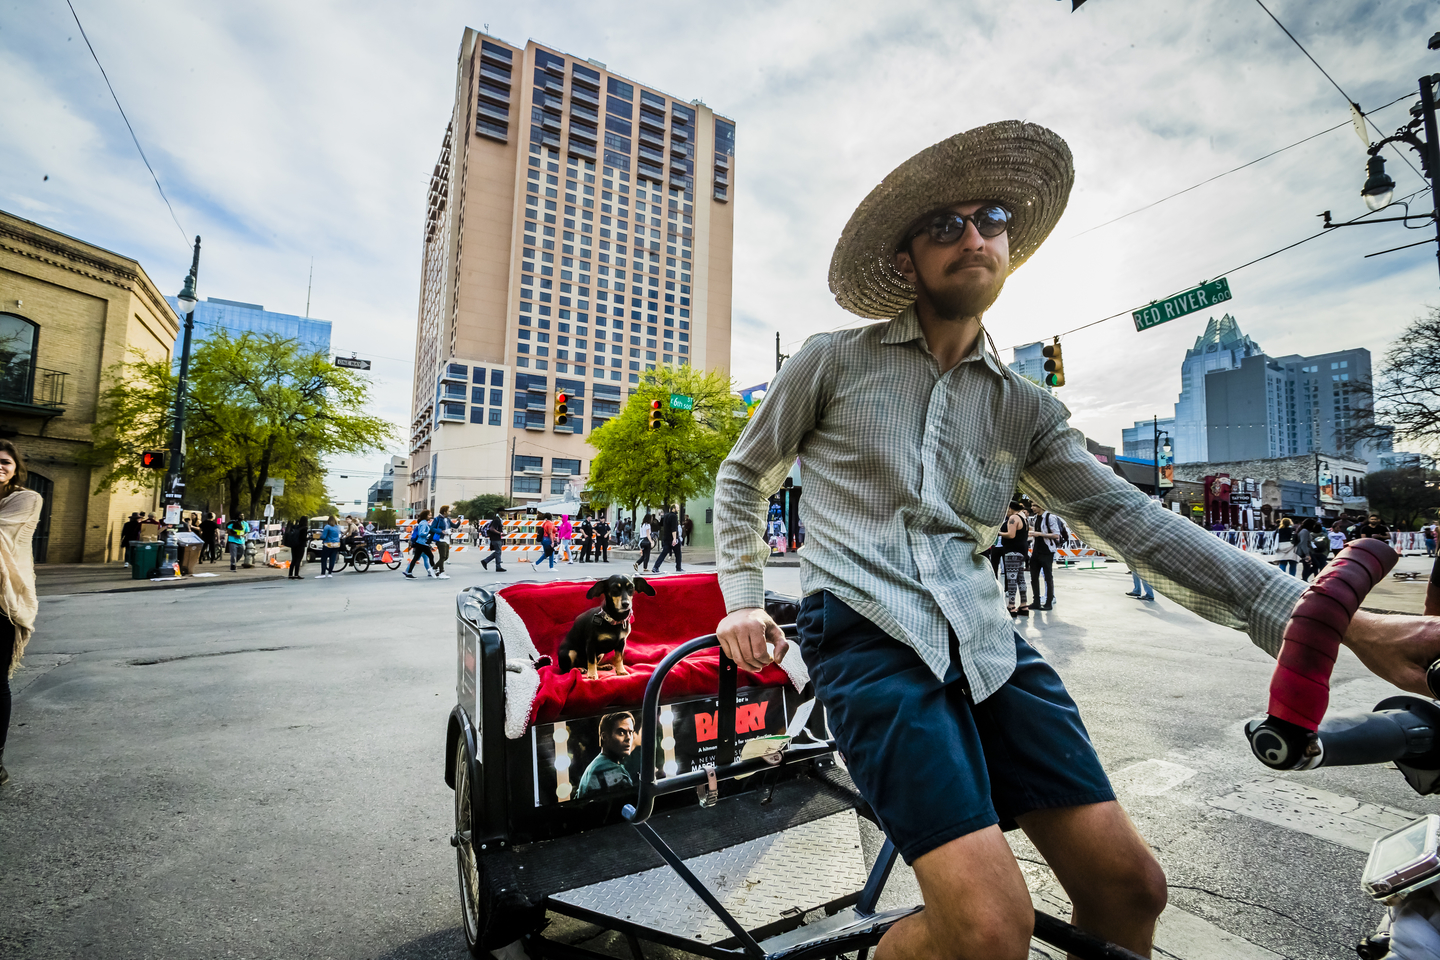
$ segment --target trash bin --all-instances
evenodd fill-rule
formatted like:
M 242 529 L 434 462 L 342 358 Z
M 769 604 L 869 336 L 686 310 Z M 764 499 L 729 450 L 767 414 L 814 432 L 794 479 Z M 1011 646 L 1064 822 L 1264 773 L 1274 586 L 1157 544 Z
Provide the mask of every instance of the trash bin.
M 179 560 L 182 574 L 189 576 L 194 575 L 201 556 L 202 544 L 180 544 L 179 549 Z
M 132 580 L 147 580 L 154 576 L 163 556 L 164 544 L 157 541 L 141 541 L 134 544 L 135 551 L 131 569 Z

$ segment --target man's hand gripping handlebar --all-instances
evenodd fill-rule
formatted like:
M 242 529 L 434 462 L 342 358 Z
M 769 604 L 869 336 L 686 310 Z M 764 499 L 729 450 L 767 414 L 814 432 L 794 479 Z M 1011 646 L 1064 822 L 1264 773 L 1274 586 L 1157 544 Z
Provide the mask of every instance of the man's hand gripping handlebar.
M 1411 696 L 1389 697 L 1369 712 L 1347 712 L 1326 717 L 1330 688 L 1329 683 L 1339 649 L 1365 596 L 1394 566 L 1399 558 L 1386 542 L 1361 538 L 1342 549 L 1298 601 L 1284 632 L 1282 646 L 1271 682 L 1268 716 L 1247 725 L 1246 732 L 1257 758 L 1274 769 L 1308 769 L 1321 766 L 1371 764 L 1395 761 L 1415 789 L 1426 794 L 1440 785 L 1440 749 L 1436 749 L 1440 725 L 1440 707 L 1433 701 Z M 1440 677 L 1439 662 L 1431 668 L 1431 677 Z
M 757 672 L 772 662 L 779 663 L 784 657 L 788 642 L 780 628 L 763 608 L 742 608 L 729 613 L 717 627 L 716 635 L 725 654 L 748 671 Z

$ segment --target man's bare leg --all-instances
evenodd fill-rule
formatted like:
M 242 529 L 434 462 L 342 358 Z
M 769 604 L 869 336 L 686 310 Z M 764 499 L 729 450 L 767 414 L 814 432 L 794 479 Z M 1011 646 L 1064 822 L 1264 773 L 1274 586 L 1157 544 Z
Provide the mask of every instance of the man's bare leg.
M 991 826 L 948 842 L 918 858 L 913 865 L 925 905 L 924 910 L 896 923 L 881 940 L 876 949 L 875 960 L 1026 960 L 1033 927 L 1033 908 L 1025 880 L 999 827 Z
M 1151 955 L 1155 923 L 1167 902 L 1165 873 L 1119 803 L 1113 801 L 1090 805 L 1034 811 L 1016 819 L 1056 875 L 1074 905 L 1072 922 L 1082 929 L 1147 957 Z

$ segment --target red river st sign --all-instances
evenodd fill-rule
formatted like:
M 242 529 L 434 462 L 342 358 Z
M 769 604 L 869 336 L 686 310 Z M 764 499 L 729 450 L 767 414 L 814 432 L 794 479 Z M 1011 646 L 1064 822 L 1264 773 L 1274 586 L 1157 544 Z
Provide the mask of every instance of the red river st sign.
M 1156 301 L 1132 313 L 1137 333 L 1187 314 L 1207 309 L 1218 303 L 1232 299 L 1232 295 L 1226 278 L 1220 278 L 1162 300 Z

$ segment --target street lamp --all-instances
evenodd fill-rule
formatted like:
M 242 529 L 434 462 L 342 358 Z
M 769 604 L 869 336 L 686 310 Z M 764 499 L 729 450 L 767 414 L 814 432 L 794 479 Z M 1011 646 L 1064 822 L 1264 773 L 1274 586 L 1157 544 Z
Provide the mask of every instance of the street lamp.
M 1158 416 L 1152 418 L 1152 462 L 1154 469 L 1154 492 L 1157 499 L 1164 500 L 1160 484 L 1161 477 L 1160 464 L 1160 455 L 1162 448 L 1159 437 L 1164 436 L 1166 440 L 1162 450 L 1168 458 L 1172 455 L 1171 438 L 1168 431 L 1158 430 Z
M 1367 176 L 1360 194 L 1370 212 L 1382 210 L 1391 204 L 1395 188 L 1394 180 L 1385 172 L 1385 162 L 1379 151 L 1393 143 L 1404 143 L 1419 155 L 1424 176 L 1430 181 L 1433 208 L 1430 213 L 1412 215 L 1407 211 L 1405 216 L 1331 223 L 1329 210 L 1322 214 L 1324 229 L 1350 225 L 1401 221 L 1430 219 L 1435 223 L 1436 237 L 1432 240 L 1421 241 L 1379 252 L 1386 253 L 1427 242 L 1440 242 L 1440 177 L 1440 134 L 1437 130 L 1435 87 L 1440 84 L 1440 73 L 1418 78 L 1419 102 L 1410 107 L 1411 120 L 1393 134 L 1368 147 Z M 1431 50 L 1440 50 L 1440 32 L 1430 38 L 1427 45 Z M 1440 260 L 1440 247 L 1437 247 L 1437 260 Z M 1423 127 L 1424 139 L 1419 135 Z
M 181 477 L 188 369 L 194 324 L 193 315 L 197 302 L 196 286 L 200 248 L 200 237 L 196 235 L 191 269 L 177 298 L 178 305 L 185 318 L 183 343 L 178 376 L 167 472 L 164 484 L 165 522 L 172 528 L 167 532 L 166 565 L 173 565 L 177 559 L 177 552 L 174 527 L 179 523 L 183 485 Z
M 1323 505 L 1321 495 L 1321 469 L 1322 463 L 1327 473 L 1332 469 L 1328 461 L 1322 461 L 1317 449 L 1315 456 L 1316 498 L 1316 514 L 1317 518 L 1323 519 Z

